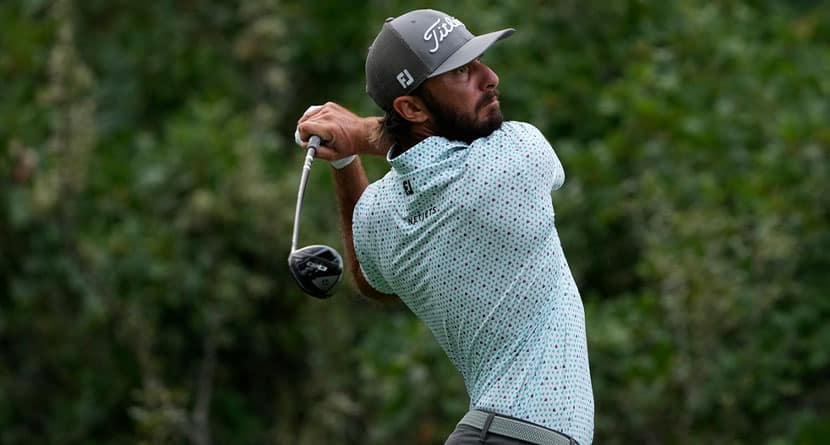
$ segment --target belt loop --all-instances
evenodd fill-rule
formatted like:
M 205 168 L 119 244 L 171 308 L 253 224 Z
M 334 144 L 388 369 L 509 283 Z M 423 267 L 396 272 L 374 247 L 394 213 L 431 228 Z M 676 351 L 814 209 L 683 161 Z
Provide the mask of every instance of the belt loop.
M 495 413 L 487 413 L 487 417 L 482 428 L 480 439 L 481 443 L 483 444 L 486 438 L 487 433 L 493 420 L 495 416 Z

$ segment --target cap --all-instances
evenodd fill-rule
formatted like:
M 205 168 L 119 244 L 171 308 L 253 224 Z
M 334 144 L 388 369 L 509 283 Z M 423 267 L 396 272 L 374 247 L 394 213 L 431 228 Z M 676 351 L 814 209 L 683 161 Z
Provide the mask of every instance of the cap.
M 388 18 L 369 49 L 366 61 L 366 91 L 376 104 L 385 110 L 390 109 L 395 98 L 410 93 L 428 78 L 437 76 L 469 63 L 485 52 L 493 43 L 512 34 L 515 30 L 511 28 L 476 36 L 469 32 L 463 23 L 446 13 L 429 9 L 422 9 L 409 12 L 396 18 Z

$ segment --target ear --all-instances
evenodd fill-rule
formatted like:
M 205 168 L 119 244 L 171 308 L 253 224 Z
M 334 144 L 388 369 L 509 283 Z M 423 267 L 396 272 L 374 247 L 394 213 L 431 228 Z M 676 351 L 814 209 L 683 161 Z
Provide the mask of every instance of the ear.
M 428 111 L 422 99 L 416 96 L 400 96 L 393 100 L 393 107 L 398 114 L 408 121 L 415 123 L 425 123 L 430 117 Z

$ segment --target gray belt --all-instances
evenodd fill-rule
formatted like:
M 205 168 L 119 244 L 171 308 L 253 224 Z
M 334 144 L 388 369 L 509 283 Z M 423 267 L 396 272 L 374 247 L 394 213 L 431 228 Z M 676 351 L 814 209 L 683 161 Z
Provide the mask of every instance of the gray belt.
M 485 432 L 489 432 L 539 445 L 579 445 L 576 441 L 569 437 L 561 433 L 539 426 L 526 422 L 478 410 L 471 410 L 463 417 L 459 423 L 479 429 Z

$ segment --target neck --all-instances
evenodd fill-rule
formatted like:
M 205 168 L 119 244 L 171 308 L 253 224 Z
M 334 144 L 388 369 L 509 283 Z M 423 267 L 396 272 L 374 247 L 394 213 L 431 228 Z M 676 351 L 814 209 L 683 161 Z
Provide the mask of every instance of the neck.
M 433 130 L 426 125 L 422 124 L 414 124 L 406 135 L 399 139 L 396 148 L 396 153 L 398 156 L 425 139 L 436 134 Z

